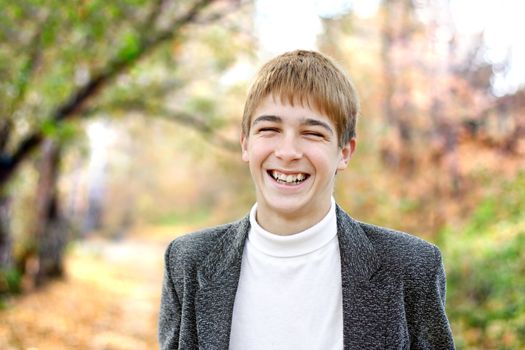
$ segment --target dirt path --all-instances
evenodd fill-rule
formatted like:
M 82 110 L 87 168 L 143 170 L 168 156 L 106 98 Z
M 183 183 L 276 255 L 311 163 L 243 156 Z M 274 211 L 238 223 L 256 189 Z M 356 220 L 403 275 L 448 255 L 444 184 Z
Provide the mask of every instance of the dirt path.
M 160 289 L 162 277 L 163 253 L 169 239 L 165 238 L 142 238 L 138 237 L 117 242 L 93 240 L 75 244 L 72 248 L 67 260 L 67 279 L 52 283 L 43 290 L 13 300 L 9 308 L 0 312 L 0 349 L 11 350 L 59 350 L 63 349 L 126 350 L 157 349 L 156 332 Z

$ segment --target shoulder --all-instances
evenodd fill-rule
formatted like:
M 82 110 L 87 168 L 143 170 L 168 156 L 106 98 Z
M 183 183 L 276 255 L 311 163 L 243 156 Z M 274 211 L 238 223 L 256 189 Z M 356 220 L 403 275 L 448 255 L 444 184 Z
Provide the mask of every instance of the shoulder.
M 445 310 L 446 298 L 446 278 L 440 252 L 437 246 L 424 240 L 407 233 L 365 223 L 357 222 L 371 244 L 380 263 L 380 267 L 376 272 L 375 276 L 387 282 L 394 288 L 389 290 L 394 301 L 404 309 L 403 313 L 407 323 L 410 340 L 410 348 L 414 347 L 420 349 L 434 348 L 445 349 L 454 349 L 452 336 Z M 395 297 L 397 290 L 399 298 Z
M 231 229 L 239 225 L 239 221 L 212 227 L 206 228 L 183 235 L 171 241 L 167 248 L 165 256 L 167 265 L 187 265 L 188 263 L 201 261 L 218 243 Z
M 433 257 L 438 249 L 435 245 L 411 234 L 404 232 L 392 229 L 358 221 L 359 225 L 376 249 L 383 253 L 387 253 L 388 256 L 396 257 L 400 259 L 413 257 L 415 259 L 424 259 L 429 257 Z
M 381 261 L 382 266 L 409 276 L 415 277 L 419 279 L 425 275 L 431 277 L 441 266 L 441 255 L 438 247 L 435 245 L 411 234 L 358 221 L 359 225 L 371 243 L 377 255 Z

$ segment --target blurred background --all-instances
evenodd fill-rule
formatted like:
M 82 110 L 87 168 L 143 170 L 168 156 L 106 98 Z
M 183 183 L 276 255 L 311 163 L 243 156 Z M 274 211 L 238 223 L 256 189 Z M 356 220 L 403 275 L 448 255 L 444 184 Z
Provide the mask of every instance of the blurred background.
M 525 79 L 524 2 L 517 0 L 279 0 L 0 0 L 0 349 L 154 349 L 164 249 L 171 239 L 197 228 L 226 222 L 246 215 L 255 200 L 248 169 L 241 161 L 238 142 L 243 104 L 250 81 L 261 64 L 278 53 L 295 49 L 316 49 L 332 57 L 350 73 L 362 100 L 357 152 L 348 169 L 339 175 L 335 199 L 356 219 L 407 231 L 437 244 L 443 253 L 448 279 L 447 308 L 458 349 L 525 349 Z

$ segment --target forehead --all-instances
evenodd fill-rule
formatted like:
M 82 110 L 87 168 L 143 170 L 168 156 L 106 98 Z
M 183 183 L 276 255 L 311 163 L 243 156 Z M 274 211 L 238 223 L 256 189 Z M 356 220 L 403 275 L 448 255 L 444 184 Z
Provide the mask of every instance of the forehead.
M 271 115 L 283 118 L 292 117 L 295 119 L 303 121 L 307 119 L 317 119 L 325 121 L 333 127 L 335 124 L 333 120 L 319 109 L 311 100 L 296 98 L 288 100 L 271 94 L 263 98 L 259 103 L 252 116 L 250 125 L 252 124 L 262 115 Z

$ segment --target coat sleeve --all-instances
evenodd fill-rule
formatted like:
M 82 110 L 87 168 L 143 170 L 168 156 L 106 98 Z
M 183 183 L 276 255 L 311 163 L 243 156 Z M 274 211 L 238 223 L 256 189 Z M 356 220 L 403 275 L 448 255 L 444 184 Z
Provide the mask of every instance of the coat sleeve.
M 178 349 L 180 325 L 181 319 L 181 305 L 174 286 L 173 280 L 171 276 L 170 261 L 170 252 L 173 245 L 173 241 L 167 249 L 165 254 L 164 269 L 164 274 L 162 288 L 160 310 L 159 314 L 158 331 L 159 346 L 161 350 Z
M 444 350 L 455 349 L 449 322 L 445 312 L 446 296 L 446 281 L 445 272 L 440 252 L 438 248 L 433 246 L 434 251 L 433 264 L 425 278 L 421 281 L 416 295 L 417 301 L 415 306 L 416 314 L 411 336 L 411 349 L 417 350 L 422 349 L 429 349 Z

